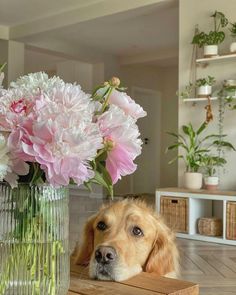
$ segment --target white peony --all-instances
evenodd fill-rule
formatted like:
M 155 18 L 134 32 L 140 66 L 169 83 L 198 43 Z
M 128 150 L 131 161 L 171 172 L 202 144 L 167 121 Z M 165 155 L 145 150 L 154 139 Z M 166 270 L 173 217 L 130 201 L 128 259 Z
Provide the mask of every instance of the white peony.
M 35 73 L 31 73 L 27 75 L 21 77 L 16 80 L 16 82 L 11 82 L 10 85 L 11 88 L 18 89 L 24 93 L 25 97 L 31 97 L 40 92 L 40 90 L 41 90 L 47 93 L 50 93 L 53 88 L 58 87 L 65 85 L 65 82 L 58 77 L 55 76 L 51 78 L 49 78 L 47 74 L 42 72 L 39 72 Z

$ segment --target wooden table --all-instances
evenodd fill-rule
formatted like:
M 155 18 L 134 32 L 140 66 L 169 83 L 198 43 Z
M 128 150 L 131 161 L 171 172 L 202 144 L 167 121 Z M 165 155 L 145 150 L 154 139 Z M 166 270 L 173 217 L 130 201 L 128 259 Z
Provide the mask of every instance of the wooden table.
M 103 281 L 91 280 L 88 277 L 88 269 L 80 266 L 71 265 L 71 280 L 70 289 L 67 295 L 74 295 L 78 294 L 83 295 L 147 295 L 165 295 L 169 294 L 174 295 L 199 295 L 199 288 L 196 284 L 189 282 L 172 279 L 163 277 L 159 277 L 154 274 L 142 273 L 130 279 L 120 283 L 116 282 Z

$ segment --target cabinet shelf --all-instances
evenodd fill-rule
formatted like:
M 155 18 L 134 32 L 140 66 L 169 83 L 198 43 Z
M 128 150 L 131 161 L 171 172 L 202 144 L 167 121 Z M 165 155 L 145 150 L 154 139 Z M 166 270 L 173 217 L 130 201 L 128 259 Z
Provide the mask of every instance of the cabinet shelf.
M 196 63 L 199 64 L 203 64 L 213 62 L 222 61 L 226 60 L 224 61 L 230 61 L 231 59 L 235 59 L 236 61 L 236 53 L 234 53 L 230 54 L 220 55 L 208 58 L 204 58 L 196 59 Z
M 185 223 L 187 227 L 187 233 L 176 229 L 176 236 L 182 238 L 226 244 L 236 246 L 236 239 L 231 239 L 227 238 L 227 231 L 229 231 L 228 213 L 227 206 L 229 202 L 234 204 L 236 208 L 236 191 L 219 191 L 197 190 L 190 190 L 182 188 L 162 188 L 156 190 L 156 211 L 164 216 L 170 224 L 169 226 L 173 228 L 178 224 L 184 220 Z M 216 217 L 222 219 L 222 236 L 214 236 L 200 235 L 198 228 L 198 220 L 203 217 Z M 164 202 L 163 199 L 178 200 L 183 199 L 189 205 L 184 206 L 179 202 L 174 202 L 175 208 Z M 183 219 L 183 216 L 187 216 L 187 218 Z M 168 210 L 172 207 L 172 211 Z M 174 212 L 172 216 L 170 212 Z M 162 206 L 165 203 L 165 207 Z
M 197 102 L 206 101 L 209 99 L 207 98 L 187 98 L 182 100 L 185 102 Z M 210 100 L 216 100 L 219 98 L 217 97 L 210 97 Z

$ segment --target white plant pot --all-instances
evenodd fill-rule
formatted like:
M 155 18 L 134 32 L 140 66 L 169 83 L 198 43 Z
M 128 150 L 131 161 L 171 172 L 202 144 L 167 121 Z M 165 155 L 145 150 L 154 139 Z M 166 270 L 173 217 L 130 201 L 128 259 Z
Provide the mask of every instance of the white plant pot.
M 236 52 L 236 42 L 232 42 L 230 46 L 230 52 Z
M 210 57 L 217 56 L 218 54 L 218 45 L 205 45 L 204 48 L 204 57 Z
M 219 181 L 219 177 L 215 176 L 209 176 L 204 178 L 205 186 L 207 190 L 216 190 L 218 189 Z
M 200 97 L 209 97 L 207 96 L 211 95 L 212 91 L 212 86 L 208 85 L 203 86 L 197 87 L 197 96 Z
M 202 186 L 202 175 L 201 173 L 193 172 L 185 172 L 184 175 L 184 187 L 188 189 L 200 189 Z

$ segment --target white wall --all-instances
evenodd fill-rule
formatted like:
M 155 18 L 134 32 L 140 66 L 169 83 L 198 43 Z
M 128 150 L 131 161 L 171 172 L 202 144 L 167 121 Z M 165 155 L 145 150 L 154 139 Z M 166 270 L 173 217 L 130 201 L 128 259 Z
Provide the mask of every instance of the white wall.
M 225 1 L 219 0 L 207 0 L 203 1 L 189 0 L 179 0 L 180 21 L 179 26 L 180 33 L 179 36 L 179 88 L 182 88 L 188 84 L 189 79 L 192 48 L 191 42 L 194 32 L 195 25 L 199 24 L 200 30 L 209 31 L 212 27 L 212 18 L 209 17 L 215 10 L 222 11 L 232 22 L 236 22 L 236 0 L 230 0 Z M 218 81 L 217 86 L 219 87 L 224 79 L 236 79 L 236 59 L 229 62 L 223 62 L 213 63 L 205 68 L 197 68 L 197 78 L 204 77 L 208 75 L 214 76 Z M 194 126 L 200 125 L 205 119 L 205 111 L 204 109 L 205 103 L 199 103 L 193 107 L 190 103 L 186 104 L 180 101 L 179 104 L 179 127 L 186 123 L 192 122 Z M 236 189 L 236 173 L 235 169 L 236 157 L 236 152 L 226 152 L 226 158 L 228 162 L 225 168 L 225 172 L 221 176 L 221 189 Z M 224 133 L 228 135 L 228 140 L 232 142 L 236 147 L 236 131 L 235 127 L 236 119 L 236 111 L 229 111 L 225 114 Z M 218 123 L 217 118 L 218 102 L 213 102 L 214 122 L 210 123 L 209 130 L 210 133 L 218 131 Z M 228 36 L 225 43 L 220 46 L 220 53 L 229 52 L 230 37 Z M 179 166 L 179 185 L 182 186 L 182 177 L 184 170 L 184 168 L 182 161 Z M 226 32 L 229 36 L 229 33 L 226 28 Z
M 7 64 L 4 70 L 5 74 L 4 85 L 4 87 L 7 87 L 8 83 L 9 83 L 14 80 L 20 76 L 24 74 L 24 44 L 19 42 L 4 40 L 0 40 L 0 64 L 6 63 Z
M 167 163 L 177 155 L 177 151 L 165 152 L 166 148 L 171 144 L 173 139 L 167 132 L 178 132 L 178 97 L 176 96 L 176 92 L 178 85 L 178 69 L 177 65 L 172 67 L 164 68 L 162 72 L 163 78 L 162 114 L 161 142 L 161 180 L 160 178 L 161 187 L 177 186 L 178 180 L 178 165 L 177 161 L 170 165 Z
M 33 72 L 44 71 L 48 73 L 60 76 L 64 81 L 73 83 L 74 82 L 79 83 L 84 91 L 91 93 L 93 88 L 104 81 L 104 62 L 92 64 L 94 63 L 78 61 L 80 60 L 72 60 L 65 57 L 58 56 L 57 54 L 42 52 L 38 50 L 25 49 L 25 74 Z
M 81 86 L 83 90 L 84 91 L 90 93 L 92 92 L 93 85 L 93 65 L 89 63 L 87 63 L 76 61 L 70 60 L 72 61 L 66 61 L 58 63 L 56 72 L 58 76 L 62 78 L 65 82 L 78 82 Z
M 178 72 L 177 67 L 159 68 L 155 66 L 148 66 L 136 65 L 134 66 L 122 66 L 120 70 L 120 77 L 123 85 L 128 87 L 128 93 L 131 93 L 131 90 L 134 86 L 161 92 L 161 137 L 159 141 L 161 146 L 161 156 L 159 160 L 161 166 L 160 185 L 161 187 L 168 186 L 176 186 L 177 182 L 177 163 L 168 166 L 168 161 L 171 156 L 170 154 L 166 155 L 164 152 L 169 143 L 169 139 L 165 131 L 176 131 L 178 127 L 178 100 L 175 94 L 178 87 Z M 119 194 L 130 193 L 130 176 L 126 176 L 115 185 L 115 193 Z M 151 126 L 151 128 L 155 128 L 155 126 Z M 150 170 L 152 164 L 150 162 Z
M 13 81 L 20 77 L 20 76 L 24 75 L 24 49 L 25 45 L 22 43 L 13 41 L 9 41 L 8 50 L 8 65 L 7 63 L 8 71 L 8 81 Z

